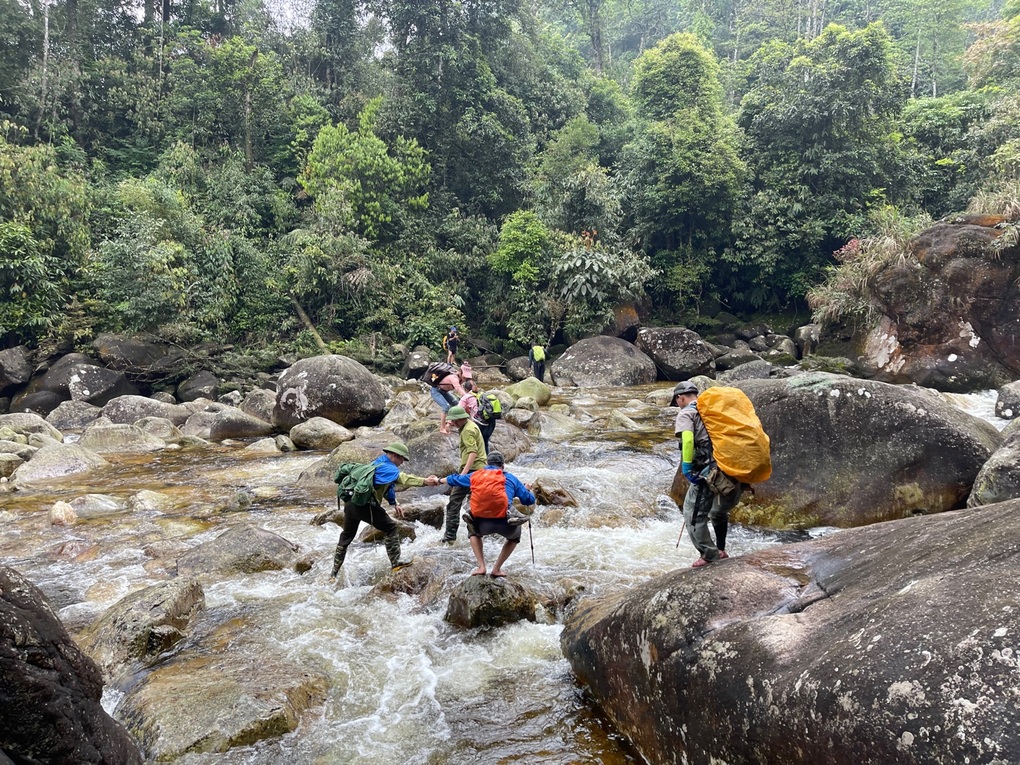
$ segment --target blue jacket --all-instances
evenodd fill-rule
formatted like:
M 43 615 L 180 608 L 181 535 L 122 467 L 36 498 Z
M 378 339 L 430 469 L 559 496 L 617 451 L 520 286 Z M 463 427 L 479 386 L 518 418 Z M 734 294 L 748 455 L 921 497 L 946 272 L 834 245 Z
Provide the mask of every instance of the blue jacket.
M 424 479 L 402 471 L 383 453 L 372 462 L 376 465 L 373 482 L 376 489 L 376 495 L 380 500 L 384 497 L 391 506 L 396 506 L 396 501 L 394 485 L 398 483 L 403 486 L 424 486 Z
M 505 483 L 509 507 L 515 496 L 525 505 L 530 505 L 536 503 L 536 498 L 516 476 L 504 470 Z M 471 474 L 454 474 L 447 477 L 447 481 L 450 486 L 458 486 L 470 488 Z M 500 469 L 495 466 L 486 465 L 484 470 L 491 470 Z

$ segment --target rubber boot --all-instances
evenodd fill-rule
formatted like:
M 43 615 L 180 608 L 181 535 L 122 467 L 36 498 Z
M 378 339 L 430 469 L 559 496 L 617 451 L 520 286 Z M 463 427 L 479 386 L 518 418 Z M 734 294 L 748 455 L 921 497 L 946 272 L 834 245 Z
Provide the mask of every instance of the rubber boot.
M 384 540 L 385 548 L 391 564 L 393 570 L 409 565 L 409 562 L 400 560 L 401 545 L 398 531 L 395 530 L 385 535 Z
M 334 556 L 333 569 L 330 578 L 335 578 L 338 574 L 344 562 L 347 550 L 347 546 L 340 543 L 337 544 Z

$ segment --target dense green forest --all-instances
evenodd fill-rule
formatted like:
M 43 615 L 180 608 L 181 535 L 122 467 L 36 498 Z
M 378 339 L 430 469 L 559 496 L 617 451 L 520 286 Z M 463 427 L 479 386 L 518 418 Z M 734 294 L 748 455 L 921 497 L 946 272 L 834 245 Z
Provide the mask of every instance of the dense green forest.
M 374 334 L 398 342 L 435 344 L 449 323 L 475 335 L 526 341 L 601 330 L 617 305 L 636 304 L 646 322 L 708 326 L 715 314 L 814 309 L 823 319 L 846 320 L 863 311 L 859 295 L 872 259 L 894 254 L 903 238 L 935 218 L 966 210 L 1020 214 L 1020 0 L 309 0 L 303 4 L 237 0 L 0 0 L 0 334 L 4 347 L 19 343 L 65 348 L 102 331 L 149 331 L 181 344 L 210 340 L 313 348 L 298 305 L 336 350 Z

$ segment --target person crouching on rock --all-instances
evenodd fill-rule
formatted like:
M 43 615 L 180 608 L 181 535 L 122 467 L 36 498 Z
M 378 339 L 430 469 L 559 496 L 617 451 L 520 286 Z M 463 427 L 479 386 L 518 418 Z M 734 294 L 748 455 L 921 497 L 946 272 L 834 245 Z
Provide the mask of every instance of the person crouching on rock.
M 492 577 L 505 577 L 502 567 L 520 541 L 522 524 L 528 521 L 527 517 L 510 508 L 515 497 L 525 505 L 533 505 L 537 501 L 529 487 L 512 474 L 504 471 L 504 458 L 500 452 L 494 451 L 488 454 L 485 468 L 470 474 L 454 474 L 440 480 L 450 485 L 470 488 L 470 512 L 463 515 L 468 531 L 470 544 L 478 567 L 472 571 L 471 576 L 485 575 L 487 571 L 483 548 L 483 536 L 497 534 L 504 537 L 505 542 L 490 573 Z
M 393 572 L 411 564 L 400 559 L 400 542 L 396 523 L 380 505 L 384 496 L 399 518 L 403 517 L 403 507 L 396 502 L 394 486 L 398 484 L 402 486 L 435 486 L 439 484 L 438 476 L 423 478 L 404 472 L 399 469 L 409 458 L 408 448 L 402 443 L 396 442 L 384 448 L 383 453 L 371 463 L 375 468 L 372 480 L 373 490 L 365 503 L 359 503 L 352 499 L 344 502 L 344 518 L 343 527 L 336 547 L 331 579 L 336 578 L 344 562 L 348 547 L 355 538 L 361 522 L 366 522 L 384 534 L 385 547 Z

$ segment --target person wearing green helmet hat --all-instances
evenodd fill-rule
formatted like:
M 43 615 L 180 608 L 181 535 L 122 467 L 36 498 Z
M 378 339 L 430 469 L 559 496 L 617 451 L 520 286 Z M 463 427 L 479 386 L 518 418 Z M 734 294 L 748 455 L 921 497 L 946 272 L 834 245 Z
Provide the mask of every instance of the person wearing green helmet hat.
M 463 407 L 458 405 L 450 408 L 446 418 L 459 429 L 460 466 L 460 475 L 467 475 L 485 464 L 487 453 L 482 432 Z M 441 542 L 451 544 L 455 542 L 460 523 L 461 511 L 464 501 L 470 495 L 470 487 L 452 486 L 445 514 L 445 530 Z
M 400 560 L 400 542 L 396 523 L 382 507 L 383 497 L 393 509 L 398 518 L 403 518 L 403 507 L 396 502 L 394 485 L 409 486 L 438 485 L 439 479 L 434 475 L 424 478 L 399 470 L 410 457 L 408 449 L 403 443 L 395 442 L 385 446 L 382 454 L 371 463 L 374 467 L 372 480 L 373 492 L 368 504 L 358 504 L 350 500 L 344 503 L 344 522 L 335 552 L 331 580 L 336 578 L 345 560 L 347 549 L 356 536 L 361 522 L 366 522 L 383 533 L 385 546 L 393 571 L 408 566 L 409 562 Z

